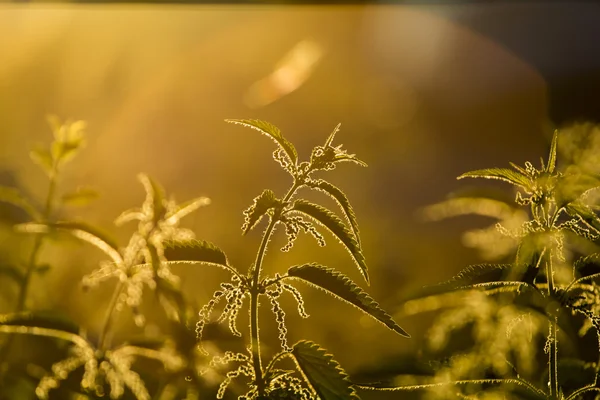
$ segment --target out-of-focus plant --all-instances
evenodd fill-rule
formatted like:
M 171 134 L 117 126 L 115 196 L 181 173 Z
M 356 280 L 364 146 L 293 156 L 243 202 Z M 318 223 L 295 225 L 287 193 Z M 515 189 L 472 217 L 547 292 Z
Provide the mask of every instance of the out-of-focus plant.
M 516 208 L 495 199 L 479 197 L 455 197 L 425 209 L 425 215 L 431 219 L 440 219 L 465 214 L 476 214 L 498 219 L 493 228 L 473 230 L 464 237 L 466 244 L 479 249 L 487 259 L 508 261 L 503 264 L 485 264 L 469 266 L 449 281 L 427 288 L 423 295 L 405 302 L 401 315 L 410 315 L 435 310 L 440 311 L 426 339 L 428 350 L 444 356 L 432 369 L 432 374 L 423 376 L 404 374 L 392 378 L 393 385 L 363 385 L 365 389 L 400 391 L 424 390 L 426 398 L 483 398 L 504 399 L 509 398 L 574 399 L 593 398 L 600 393 L 599 340 L 591 340 L 591 346 L 574 356 L 575 349 L 591 330 L 600 339 L 599 253 L 600 227 L 597 191 L 600 186 L 600 130 L 590 123 L 554 132 L 548 158 L 537 168 L 527 161 L 523 167 L 511 163 L 511 168 L 488 168 L 465 173 L 457 178 L 485 178 L 509 183 L 516 188 Z M 565 162 L 557 166 L 557 154 L 560 147 Z M 548 367 L 541 367 L 540 358 L 545 354 Z M 461 339 L 450 348 L 449 340 L 453 338 Z
M 193 311 L 179 289 L 179 278 L 171 272 L 170 263 L 165 256 L 166 248 L 175 243 L 193 241 L 194 233 L 178 226 L 182 217 L 209 203 L 208 198 L 201 197 L 180 205 L 172 199 L 166 199 L 162 188 L 147 175 L 138 176 L 146 191 L 146 199 L 141 208 L 123 213 L 117 220 L 118 224 L 132 220 L 139 221 L 138 227 L 125 247 L 121 248 L 107 235 L 83 222 L 57 220 L 59 208 L 73 204 L 81 204 L 95 197 L 95 191 L 81 187 L 76 192 L 58 195 L 60 174 L 63 168 L 83 146 L 85 122 L 81 121 L 61 123 L 53 116 L 49 120 L 55 139 L 49 148 L 38 148 L 30 153 L 32 158 L 49 177 L 49 188 L 43 209 L 38 209 L 33 202 L 15 188 L 0 188 L 0 199 L 21 208 L 29 214 L 33 221 L 15 226 L 17 231 L 34 234 L 33 248 L 27 260 L 20 265 L 5 267 L 20 287 L 15 313 L 0 316 L 0 333 L 11 334 L 2 346 L 2 396 L 28 396 L 24 394 L 8 394 L 11 366 L 7 360 L 14 335 L 30 335 L 57 339 L 70 343 L 66 358 L 55 362 L 46 373 L 42 367 L 34 369 L 41 378 L 34 393 L 39 399 L 51 398 L 52 391 L 77 370 L 84 370 L 78 388 L 61 392 L 60 397 L 82 391 L 90 396 L 120 398 L 128 390 L 136 399 L 151 399 L 145 383 L 133 366 L 137 359 L 151 359 L 163 364 L 165 374 L 174 377 L 180 372 L 190 370 L 190 355 L 180 353 L 171 338 L 141 345 L 125 342 L 113 346 L 111 339 L 116 314 L 128 306 L 132 310 L 136 325 L 145 325 L 144 317 L 138 310 L 145 285 L 155 291 L 172 320 L 185 325 L 193 316 Z M 65 232 L 96 247 L 108 257 L 99 268 L 83 278 L 83 287 L 91 287 L 111 278 L 116 278 L 117 282 L 112 298 L 108 304 L 101 330 L 93 339 L 87 337 L 86 330 L 69 321 L 67 317 L 53 313 L 26 310 L 27 293 L 32 275 L 45 270 L 49 267 L 38 260 L 45 238 Z M 188 398 L 194 398 L 194 387 L 189 387 Z M 209 243 L 199 242 L 205 247 L 210 247 Z

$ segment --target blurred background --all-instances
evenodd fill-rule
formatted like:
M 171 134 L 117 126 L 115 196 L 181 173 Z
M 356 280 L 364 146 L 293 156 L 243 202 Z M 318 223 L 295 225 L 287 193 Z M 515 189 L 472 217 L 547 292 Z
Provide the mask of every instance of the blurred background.
M 53 137 L 44 117 L 49 114 L 88 121 L 88 145 L 68 167 L 59 187 L 66 192 L 85 184 L 99 190 L 101 197 L 85 208 L 64 210 L 64 218 L 81 218 L 114 234 L 125 246 L 131 227 L 117 228 L 111 222 L 125 209 L 140 205 L 145 195 L 135 176 L 142 171 L 154 177 L 180 202 L 201 195 L 210 197 L 213 203 L 188 217 L 184 225 L 222 248 L 236 267 L 245 270 L 254 259 L 262 228 L 241 237 L 242 212 L 265 187 L 283 196 L 291 181 L 270 157 L 275 145 L 257 132 L 224 123 L 224 118 L 257 118 L 277 125 L 304 158 L 341 122 L 336 142 L 369 164 L 368 168 L 344 164 L 327 176 L 345 191 L 356 210 L 371 278 L 370 294 L 389 312 L 398 311 L 401 300 L 423 286 L 445 280 L 466 265 L 481 260 L 476 252 L 461 244 L 461 234 L 466 228 L 489 225 L 489 220 L 464 218 L 442 222 L 423 222 L 418 210 L 471 183 L 454 179 L 464 171 L 537 159 L 546 153 L 552 129 L 577 120 L 600 120 L 600 8 L 592 3 L 479 5 L 475 4 L 390 6 L 373 4 L 344 6 L 75 4 L 49 5 L 0 4 L 0 184 L 19 187 L 39 200 L 47 191 L 47 179 L 27 154 L 36 143 L 49 143 Z M 308 287 L 303 292 L 310 319 L 302 320 L 289 302 L 290 341 L 309 338 L 334 353 L 348 371 L 417 349 L 429 323 L 424 317 L 404 318 L 398 321 L 414 338 L 405 340 L 354 309 Z M 96 267 L 102 256 L 83 244 L 67 242 L 48 245 L 40 257 L 54 266 L 45 277 L 33 281 L 29 307 L 62 309 L 91 331 L 99 328 L 113 281 L 84 294 L 78 281 Z M 286 241 L 279 231 L 265 261 L 266 272 L 283 272 L 291 265 L 315 260 L 344 271 L 358 283 L 361 277 L 343 248 L 329 235 L 327 248 L 319 248 L 311 237 L 302 234 L 289 255 L 277 251 Z M 227 275 L 206 268 L 177 267 L 185 293 L 203 305 Z M 3 252 L 29 251 L 31 243 L 14 237 L 9 226 L 24 216 L 4 213 L 0 246 Z M 264 306 L 262 335 L 277 348 L 277 330 Z M 6 313 L 14 308 L 14 291 L 3 282 L 0 309 Z M 124 316 L 123 335 L 134 329 Z

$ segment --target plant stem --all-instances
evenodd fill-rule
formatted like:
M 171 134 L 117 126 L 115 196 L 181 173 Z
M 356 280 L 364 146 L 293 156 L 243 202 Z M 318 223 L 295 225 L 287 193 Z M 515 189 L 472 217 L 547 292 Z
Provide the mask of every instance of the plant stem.
M 267 245 L 278 220 L 273 217 L 270 221 L 268 226 L 262 238 L 260 246 L 256 258 L 250 293 L 250 314 L 251 336 L 251 346 L 254 372 L 255 374 L 255 382 L 259 396 L 263 396 L 265 389 L 265 383 L 263 379 L 260 348 L 258 318 L 259 294 L 259 282 L 262 263 L 266 250 Z M 283 203 L 287 202 L 293 195 L 299 186 L 296 180 L 283 199 Z
M 29 287 L 30 281 L 37 263 L 37 256 L 42 247 L 44 236 L 40 234 L 36 236 L 32 251 L 27 265 L 23 281 L 20 288 L 16 310 L 16 312 L 22 312 L 25 308 L 25 304 Z M 55 161 L 50 177 L 49 187 L 46 199 L 44 210 L 42 215 L 43 219 L 42 223 L 47 223 L 49 219 L 52 209 L 52 204 L 56 187 L 57 166 Z
M 26 308 L 26 301 L 31 279 L 37 263 L 37 257 L 42 247 L 44 238 L 44 234 L 37 234 L 35 237 L 33 247 L 29 257 L 22 283 L 19 287 L 16 310 L 17 313 L 24 311 Z M 56 189 L 56 178 L 58 171 L 58 164 L 55 160 L 49 175 L 49 185 L 44 208 L 42 215 L 42 223 L 47 223 L 50 217 L 52 210 L 52 206 Z M 0 364 L 6 359 L 12 346 L 13 336 L 11 336 L 0 346 Z
M 558 364 L 557 333 L 557 316 L 554 316 L 553 320 L 550 321 L 550 348 L 548 349 L 549 363 L 549 375 L 550 397 L 554 399 L 558 398 Z M 551 302 L 552 297 L 555 293 L 552 265 L 552 253 L 551 251 L 546 262 L 546 274 L 548 285 L 548 293 Z
M 119 297 L 124 287 L 123 282 L 119 281 L 116 286 L 106 312 L 103 324 L 98 341 L 97 349 L 104 350 L 106 339 L 107 334 L 112 323 L 113 318 L 113 312 L 116 306 Z

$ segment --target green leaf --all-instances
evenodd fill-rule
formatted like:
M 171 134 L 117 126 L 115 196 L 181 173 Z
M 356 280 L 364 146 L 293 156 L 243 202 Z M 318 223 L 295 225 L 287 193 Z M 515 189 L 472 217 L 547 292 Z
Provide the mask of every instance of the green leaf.
M 15 282 L 20 285 L 23 284 L 24 280 L 25 280 L 23 271 L 18 268 L 17 266 L 13 265 L 0 265 L 0 275 L 3 275 L 10 278 Z
M 46 174 L 50 177 L 52 176 L 54 168 L 54 161 L 52 156 L 48 150 L 44 148 L 37 148 L 30 151 L 30 157 L 33 162 L 41 167 Z
M 195 239 L 190 241 L 180 242 L 169 241 L 165 243 L 165 257 L 170 261 L 181 261 L 185 260 L 202 262 L 225 265 L 225 266 L 229 265 L 228 259 L 223 251 L 212 243 Z
M 301 266 L 293 266 L 287 272 L 289 277 L 300 279 L 316 287 L 324 290 L 362 310 L 395 332 L 406 337 L 411 336 L 395 322 L 390 315 L 385 312 L 369 295 L 347 277 L 334 269 L 315 264 L 306 264 Z
M 298 212 L 306 215 L 327 228 L 333 234 L 337 237 L 350 253 L 364 278 L 368 283 L 369 281 L 367 265 L 360 245 L 350 230 L 346 226 L 340 218 L 325 208 L 304 200 L 295 200 L 293 207 L 287 212 Z
M 106 254 L 115 262 L 121 262 L 121 256 L 119 252 L 117 243 L 105 233 L 82 222 L 57 222 L 49 224 L 31 223 L 20 224 L 14 227 L 18 230 L 27 233 L 45 234 L 55 230 L 67 232 L 81 240 L 85 241 L 93 245 Z
M 270 190 L 266 189 L 258 196 L 253 200 L 253 204 L 246 210 L 244 212 L 245 220 L 242 229 L 244 235 L 254 228 L 262 218 L 270 209 L 278 207 L 282 205 L 281 201 L 275 197 L 274 193 Z
M 521 173 L 505 168 L 491 168 L 487 169 L 484 169 L 466 172 L 458 177 L 457 179 L 462 179 L 468 177 L 475 178 L 496 179 L 504 181 L 526 189 L 531 187 L 532 183 L 531 179 Z
M 328 354 L 323 348 L 311 341 L 302 340 L 293 346 L 292 353 L 298 367 L 307 382 L 316 393 L 320 400 L 339 400 L 350 399 L 355 400 L 359 398 L 350 381 L 348 376 L 338 363 L 334 360 L 332 355 Z
M 80 326 L 67 315 L 59 311 L 53 310 L 40 310 L 36 311 L 30 311 L 19 313 L 0 315 L 0 325 L 19 325 L 60 330 L 71 333 L 78 334 L 80 330 Z
M 268 136 L 276 142 L 285 152 L 293 164 L 297 164 L 298 154 L 293 144 L 284 138 L 280 130 L 273 125 L 267 122 L 259 120 L 249 120 L 229 119 L 224 120 L 230 123 L 239 124 L 256 130 Z
M 84 206 L 88 204 L 99 197 L 99 193 L 93 189 L 84 187 L 79 187 L 75 192 L 64 194 L 61 198 L 63 204 L 75 206 Z
M 460 287 L 465 285 L 497 281 L 500 281 L 504 272 L 513 266 L 512 264 L 479 264 L 475 265 L 471 265 L 465 268 L 449 280 L 438 284 L 437 286 L 441 286 Z
M 553 134 L 548 161 L 546 169 L 547 172 L 552 173 L 554 172 L 556 165 L 557 142 L 558 131 L 559 130 L 555 130 Z
M 36 221 L 40 221 L 42 217 L 41 213 L 37 209 L 18 189 L 8 187 L 0 186 L 0 201 L 8 203 L 20 208 L 27 213 L 30 217 Z
M 351 226 L 355 237 L 360 246 L 360 241 L 358 225 L 354 211 L 347 197 L 343 191 L 334 185 L 321 179 L 318 179 L 308 183 L 308 187 L 324 192 L 331 197 L 337 202 Z

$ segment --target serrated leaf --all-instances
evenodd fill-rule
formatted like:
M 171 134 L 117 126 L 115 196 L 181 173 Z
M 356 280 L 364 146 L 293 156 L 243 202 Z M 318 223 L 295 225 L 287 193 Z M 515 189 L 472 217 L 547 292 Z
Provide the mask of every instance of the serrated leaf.
M 239 124 L 256 130 L 268 136 L 276 142 L 285 152 L 293 164 L 297 164 L 298 154 L 293 144 L 284 138 L 279 128 L 265 121 L 257 120 L 226 119 L 225 121 L 230 123 Z
M 271 383 L 284 376 L 290 375 L 291 374 L 295 372 L 294 370 L 289 370 L 277 369 L 273 368 L 266 372 L 264 376 L 264 380 L 267 384 L 267 385 Z
M 258 196 L 253 200 L 253 204 L 246 210 L 244 211 L 245 219 L 242 229 L 244 235 L 254 228 L 266 213 L 269 209 L 281 206 L 281 201 L 275 197 L 275 194 L 270 190 L 266 189 Z
M 53 310 L 41 310 L 37 311 L 30 311 L 19 313 L 0 315 L 0 325 L 19 325 L 52 329 L 78 334 L 80 330 L 80 326 L 67 315 L 59 311 Z
M 521 173 L 505 168 L 489 168 L 480 170 L 470 171 L 462 174 L 456 179 L 462 179 L 467 177 L 476 178 L 495 179 L 504 181 L 526 189 L 530 188 L 532 184 L 531 179 Z
M 553 136 L 550 149 L 546 171 L 550 173 L 553 173 L 555 169 L 556 165 L 557 142 L 558 131 L 559 130 L 555 130 L 553 134 Z
M 0 201 L 8 203 L 20 208 L 27 213 L 30 217 L 36 221 L 40 221 L 42 219 L 42 215 L 37 209 L 18 189 L 14 188 L 0 186 Z
M 320 400 L 341 400 L 346 399 L 357 400 L 359 398 L 351 383 L 347 374 L 326 350 L 315 343 L 310 341 L 302 340 L 293 346 L 292 353 L 297 365 L 307 382 L 316 393 Z
M 180 242 L 169 241 L 165 243 L 165 257 L 170 261 L 185 260 L 203 262 L 225 265 L 229 265 L 228 260 L 224 252 L 220 248 L 209 242 L 195 239 L 190 241 Z
M 83 206 L 88 204 L 99 197 L 99 193 L 93 189 L 89 188 L 81 187 L 76 190 L 75 192 L 64 194 L 61 198 L 63 204 L 75 206 Z
M 70 222 L 57 222 L 49 224 L 31 223 L 20 224 L 15 226 L 17 230 L 28 233 L 46 234 L 56 230 L 68 232 L 79 239 L 87 242 L 93 245 L 106 254 L 115 262 L 120 262 L 121 256 L 119 252 L 117 243 L 105 233 L 82 222 Z
M 325 208 L 310 202 L 301 199 L 295 201 L 293 207 L 288 211 L 295 211 L 306 215 L 327 228 L 333 235 L 337 237 L 350 253 L 367 283 L 369 282 L 368 270 L 362 250 L 358 242 L 350 230 L 346 226 L 340 218 Z
M 360 245 L 360 239 L 358 225 L 354 211 L 347 197 L 343 191 L 334 185 L 324 180 L 319 179 L 307 184 L 311 188 L 316 189 L 324 192 L 334 199 L 338 204 L 344 213 L 344 215 L 352 228 L 354 235 L 359 245 Z
M 465 268 L 449 280 L 434 286 L 443 286 L 458 287 L 470 284 L 476 284 L 490 282 L 500 281 L 504 272 L 513 266 L 512 264 L 479 264 L 475 265 L 471 265 Z
M 301 266 L 293 266 L 287 272 L 289 277 L 299 279 L 324 290 L 362 310 L 395 332 L 406 337 L 411 336 L 397 324 L 388 313 L 387 313 L 363 290 L 343 274 L 331 268 L 315 264 L 306 264 Z

